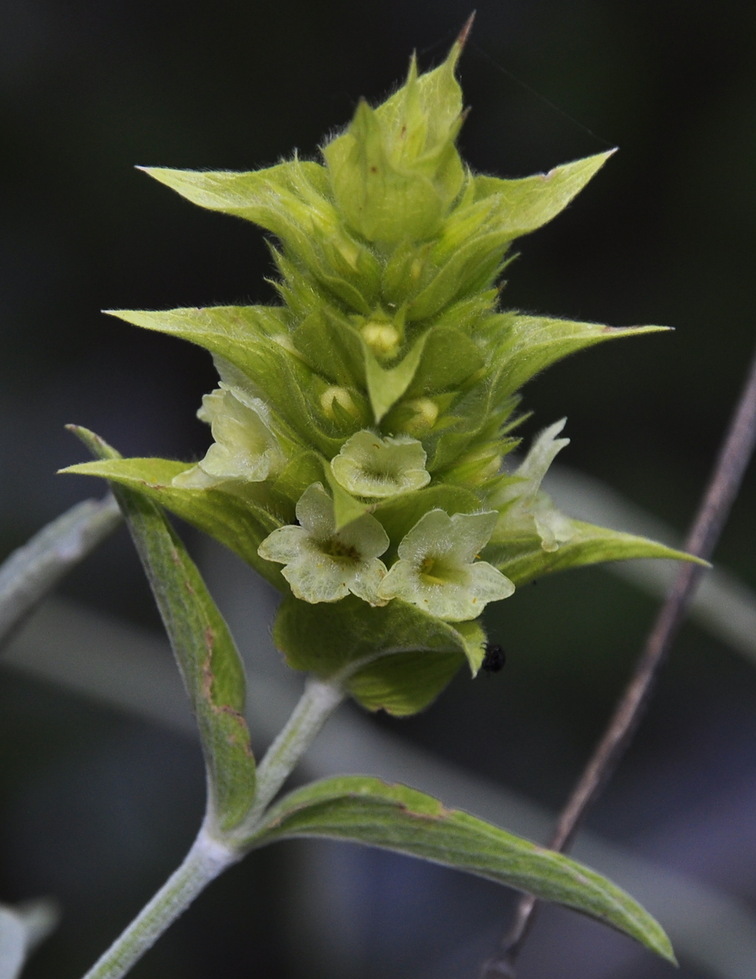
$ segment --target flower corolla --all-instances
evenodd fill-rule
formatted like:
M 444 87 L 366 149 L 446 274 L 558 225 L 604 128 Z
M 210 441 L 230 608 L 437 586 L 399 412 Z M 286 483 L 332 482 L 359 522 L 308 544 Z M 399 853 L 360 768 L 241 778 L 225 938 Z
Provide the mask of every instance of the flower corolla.
M 515 590 L 514 584 L 491 564 L 475 559 L 489 539 L 497 518 L 496 512 L 450 515 L 439 509 L 433 509 L 422 517 L 400 543 L 398 550 L 399 558 L 381 583 L 379 593 L 385 598 L 400 598 L 446 621 L 463 621 L 479 617 L 487 603 L 509 597 Z
M 282 573 L 297 598 L 310 603 L 338 601 L 351 593 L 372 605 L 383 605 L 387 601 L 378 595 L 378 587 L 387 570 L 379 557 L 389 547 L 389 539 L 379 522 L 369 514 L 365 514 L 337 531 L 332 501 L 321 484 L 315 483 L 307 488 L 296 505 L 296 515 L 300 525 L 287 525 L 274 530 L 259 546 L 259 553 L 264 559 L 284 564 Z

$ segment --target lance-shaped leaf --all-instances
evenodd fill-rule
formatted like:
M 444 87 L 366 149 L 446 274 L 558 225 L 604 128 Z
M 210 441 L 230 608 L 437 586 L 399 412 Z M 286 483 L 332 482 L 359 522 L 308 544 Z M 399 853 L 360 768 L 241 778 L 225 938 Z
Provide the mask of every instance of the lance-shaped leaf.
M 326 189 L 324 168 L 318 164 L 294 159 L 263 170 L 247 172 L 181 170 L 156 167 L 141 167 L 145 173 L 169 187 L 193 203 L 205 208 L 240 217 L 259 225 L 285 240 L 300 223 L 311 233 L 314 226 L 327 219 L 334 221 L 331 211 L 321 193 Z M 319 202 L 321 206 L 319 213 L 313 209 Z
M 234 489 L 185 487 L 172 484 L 175 477 L 187 474 L 192 468 L 189 464 L 158 458 L 108 458 L 66 467 L 62 472 L 100 477 L 137 492 L 159 504 L 227 546 L 255 568 L 278 588 L 282 586 L 278 571 L 274 566 L 260 558 L 257 551 L 260 542 L 270 533 L 288 519 L 293 519 L 294 506 L 278 520 L 273 516 L 265 498 L 259 504 L 250 494 L 244 495 Z
M 103 310 L 108 315 L 114 316 L 134 325 L 186 339 L 234 363 L 241 369 L 254 374 L 259 367 L 259 352 L 271 339 L 283 343 L 288 330 L 287 314 L 283 308 L 262 306 L 213 306 L 180 308 L 165 310 Z
M 570 537 L 553 550 L 544 550 L 542 538 L 535 534 L 527 538 L 514 538 L 510 541 L 487 545 L 482 556 L 509 577 L 518 587 L 536 578 L 559 571 L 595 564 L 635 558 L 656 558 L 693 561 L 702 564 L 707 563 L 688 554 L 646 538 L 559 516 L 570 529 Z
M 244 717 L 245 680 L 242 662 L 228 627 L 210 595 L 198 570 L 178 537 L 157 506 L 143 494 L 115 483 L 113 490 L 124 513 L 151 586 L 197 720 L 207 772 L 210 816 L 222 830 L 232 829 L 244 818 L 253 800 L 255 789 L 255 762 L 251 751 L 249 733 Z M 93 433 L 74 427 L 75 432 L 94 454 L 105 460 L 117 458 L 117 453 Z
M 251 172 L 213 172 L 178 170 L 163 168 L 141 168 L 151 176 L 199 206 L 244 218 L 274 233 L 283 243 L 289 257 L 296 256 L 315 277 L 347 303 L 356 301 L 358 310 L 366 303 L 359 295 L 364 291 L 372 298 L 380 276 L 380 265 L 370 249 L 345 230 L 331 200 L 327 171 L 318 163 L 295 159 L 265 169 Z M 356 274 L 360 288 L 355 290 L 355 283 L 350 281 Z
M 338 451 L 342 440 L 333 437 L 323 428 L 312 408 L 311 393 L 318 380 L 290 339 L 286 310 L 274 307 L 254 306 L 232 307 L 182 308 L 164 311 L 119 310 L 106 312 L 132 324 L 189 340 L 211 352 L 222 377 L 229 385 L 245 389 L 251 397 L 260 397 L 271 406 L 275 431 L 284 449 L 302 443 L 317 447 L 329 457 Z
M 497 396 L 503 397 L 509 396 L 520 388 L 537 373 L 554 363 L 573 353 L 608 340 L 668 330 L 662 326 L 650 326 L 619 328 L 593 323 L 579 322 L 547 317 L 504 314 L 499 318 L 503 329 L 501 339 L 496 344 L 497 349 L 493 361 L 498 367 Z
M 546 173 L 517 179 L 508 179 L 489 176 L 478 176 L 474 178 L 476 200 L 486 200 L 490 202 L 497 226 L 512 238 L 534 231 L 550 221 L 565 208 L 584 187 L 615 151 L 606 152 L 558 166 Z
M 578 910 L 627 934 L 661 956 L 674 962 L 674 953 L 662 928 L 636 901 L 601 875 L 565 856 L 536 845 L 462 811 L 446 809 L 437 799 L 406 786 L 386 784 L 378 779 L 364 776 L 343 776 L 319 781 L 289 794 L 271 809 L 263 826 L 249 843 L 254 847 L 293 837 L 327 837 L 384 848 L 462 870 Z

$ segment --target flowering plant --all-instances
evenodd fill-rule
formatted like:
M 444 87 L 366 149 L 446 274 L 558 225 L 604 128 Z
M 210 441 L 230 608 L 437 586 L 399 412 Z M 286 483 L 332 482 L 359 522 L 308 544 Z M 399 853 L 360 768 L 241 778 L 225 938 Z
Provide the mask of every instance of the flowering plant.
M 413 60 L 405 85 L 376 109 L 361 102 L 350 125 L 322 147 L 322 162 L 294 159 L 251 173 L 203 172 L 148 168 L 148 174 L 203 207 L 242 217 L 272 233 L 280 305 L 115 312 L 122 320 L 191 341 L 212 352 L 220 379 L 198 413 L 210 427 L 212 442 L 202 460 L 124 459 L 92 433 L 77 431 L 98 458 L 66 470 L 106 478 L 113 486 L 141 553 L 197 715 L 208 774 L 207 819 L 184 864 L 88 976 L 121 976 L 210 879 L 253 849 L 283 837 L 321 835 L 384 846 L 477 873 L 595 915 L 671 958 L 669 943 L 658 925 L 629 897 L 595 873 L 411 789 L 360 776 L 327 779 L 273 800 L 288 774 L 334 708 L 347 695 L 367 708 L 406 716 L 431 704 L 463 663 L 474 677 L 483 664 L 487 640 L 481 616 L 488 604 L 512 597 L 524 582 L 556 571 L 620 558 L 687 556 L 650 540 L 576 521 L 561 513 L 540 487 L 564 440 L 560 421 L 543 431 L 515 465 L 507 458 L 519 446 L 520 390 L 535 374 L 573 352 L 615 338 L 656 331 L 660 326 L 617 329 L 500 309 L 498 283 L 516 238 L 542 226 L 566 207 L 606 161 L 606 152 L 523 180 L 475 174 L 462 162 L 454 142 L 465 116 L 455 71 L 462 39 L 437 69 L 420 75 Z M 289 665 L 310 675 L 301 703 L 258 767 L 243 716 L 245 679 L 232 638 L 184 547 L 161 513 L 165 507 L 234 550 L 282 593 L 273 634 Z
M 275 636 L 291 665 L 327 677 L 338 668 L 356 698 L 369 707 L 407 714 L 428 705 L 465 659 L 474 675 L 482 664 L 484 633 L 479 618 L 487 604 L 507 598 L 526 581 L 555 571 L 618 558 L 680 556 L 652 541 L 570 520 L 539 489 L 549 465 L 568 440 L 558 437 L 564 422 L 546 428 L 517 467 L 501 468 L 518 443 L 520 389 L 536 373 L 572 352 L 614 338 L 652 332 L 660 327 L 619 329 L 500 310 L 497 282 L 517 237 L 539 228 L 561 211 L 606 161 L 605 153 L 521 180 L 475 175 L 462 163 L 454 142 L 465 115 L 454 69 L 461 49 L 458 43 L 440 68 L 420 76 L 413 61 L 405 86 L 375 110 L 361 102 L 348 129 L 323 146 L 323 163 L 294 159 L 250 174 L 147 169 L 148 174 L 200 205 L 247 219 L 273 233 L 281 305 L 114 312 L 121 320 L 188 339 L 212 352 L 220 377 L 219 387 L 204 398 L 199 416 L 210 425 L 213 441 L 204 458 L 192 465 L 157 459 L 110 460 L 71 467 L 136 489 L 231 547 L 284 593 Z M 327 657 L 306 638 L 319 620 L 322 603 L 339 603 L 328 612 L 344 648 Z M 398 648 L 435 664 L 419 675 L 410 661 L 394 662 Z M 368 661 L 358 651 L 364 634 L 373 637 Z M 441 627 L 445 642 L 428 641 Z

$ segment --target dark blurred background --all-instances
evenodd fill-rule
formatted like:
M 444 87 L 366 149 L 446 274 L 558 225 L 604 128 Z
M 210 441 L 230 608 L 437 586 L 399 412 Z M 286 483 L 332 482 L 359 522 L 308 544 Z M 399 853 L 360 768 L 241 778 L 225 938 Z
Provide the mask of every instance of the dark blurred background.
M 133 168 L 137 165 L 251 170 L 292 153 L 313 156 L 322 137 L 348 120 L 360 95 L 377 102 L 402 78 L 413 49 L 425 69 L 441 61 L 471 9 L 457 0 L 350 3 L 340 0 L 181 4 L 165 0 L 0 0 L 0 339 L 0 556 L 94 487 L 54 471 L 86 456 L 63 424 L 84 423 L 127 454 L 194 458 L 205 450 L 208 434 L 193 414 L 215 375 L 204 352 L 102 316 L 99 309 L 274 302 L 263 235 L 251 225 L 195 209 Z M 471 111 L 460 142 L 474 169 L 518 177 L 618 145 L 621 150 L 568 211 L 520 246 L 521 256 L 509 269 L 504 302 L 525 310 L 622 325 L 662 322 L 676 331 L 606 346 L 558 366 L 527 388 L 528 435 L 565 414 L 572 443 L 562 456 L 683 532 L 691 518 L 754 346 L 753 297 L 756 261 L 756 6 L 727 0 L 714 5 L 667 0 L 651 6 L 623 0 L 477 0 L 477 21 L 459 73 Z M 13 901 L 51 892 L 63 903 L 63 923 L 28 968 L 30 978 L 81 973 L 177 861 L 200 816 L 203 778 L 194 743 L 16 672 L 4 672 L 0 692 L 1 822 L 0 899 Z M 334 901 L 319 944 L 345 947 L 342 957 L 321 963 L 296 899 L 304 843 L 264 852 L 217 884 L 135 972 L 137 977 L 408 977 L 474 977 L 512 901 L 505 891 L 404 861 L 361 853 L 333 884 L 342 850 L 326 849 L 323 902 Z M 406 723 L 377 718 L 369 723 L 558 809 L 607 715 L 654 614 L 654 601 L 596 569 L 544 582 L 502 606 L 490 628 L 509 653 L 507 670 L 488 683 L 461 677 L 429 712 Z M 756 679 L 749 665 L 715 638 L 692 625 L 684 630 L 637 745 L 591 822 L 594 831 L 752 903 L 756 900 L 755 785 Z M 520 979 L 726 976 L 684 959 L 680 972 L 628 951 L 603 965 L 595 950 L 615 938 L 589 929 L 581 946 L 575 916 L 564 916 L 533 933 Z M 121 533 L 62 587 L 62 595 L 150 629 L 157 623 L 127 538 Z M 753 469 L 716 555 L 719 563 L 755 587 Z

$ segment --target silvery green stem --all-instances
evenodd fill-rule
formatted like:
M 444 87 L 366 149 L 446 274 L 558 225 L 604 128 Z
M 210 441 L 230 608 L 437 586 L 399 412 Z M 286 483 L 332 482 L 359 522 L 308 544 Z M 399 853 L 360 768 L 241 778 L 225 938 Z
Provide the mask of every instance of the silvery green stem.
M 104 500 L 88 500 L 76 505 L 46 526 L 25 544 L 10 555 L 0 566 L 0 642 L 5 640 L 43 598 L 51 592 L 58 582 L 105 539 L 121 522 L 121 513 L 112 496 L 108 495 Z
M 301 698 L 283 729 L 271 745 L 259 767 L 255 803 L 241 827 L 224 834 L 206 820 L 185 860 L 122 934 L 82 979 L 121 979 L 213 879 L 244 856 L 246 848 L 241 841 L 250 834 L 266 808 L 331 714 L 346 695 L 339 687 L 316 679 L 308 679 Z
M 257 789 L 255 803 L 249 815 L 240 828 L 234 831 L 233 836 L 237 838 L 248 836 L 273 798 L 332 713 L 345 697 L 345 692 L 337 685 L 311 677 L 307 680 L 304 692 L 286 724 L 268 749 L 257 770 Z
M 130 969 L 176 919 L 181 915 L 212 880 L 240 858 L 240 854 L 209 836 L 203 827 L 183 862 L 122 934 L 85 975 L 84 979 L 117 979 L 127 974 Z

